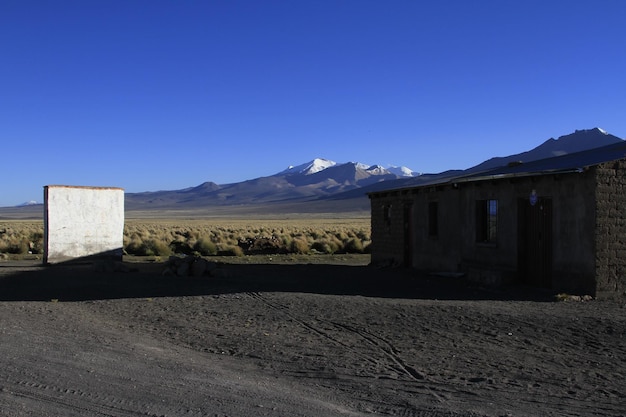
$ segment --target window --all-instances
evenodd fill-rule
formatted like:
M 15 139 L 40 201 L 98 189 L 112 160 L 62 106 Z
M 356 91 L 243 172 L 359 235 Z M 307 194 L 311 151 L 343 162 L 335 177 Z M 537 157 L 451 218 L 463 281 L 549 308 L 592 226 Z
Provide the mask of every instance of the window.
M 428 237 L 438 237 L 438 202 L 428 202 Z
M 488 243 L 495 244 L 497 237 L 497 226 L 498 204 L 497 200 L 478 200 L 476 206 L 476 241 L 480 243 Z

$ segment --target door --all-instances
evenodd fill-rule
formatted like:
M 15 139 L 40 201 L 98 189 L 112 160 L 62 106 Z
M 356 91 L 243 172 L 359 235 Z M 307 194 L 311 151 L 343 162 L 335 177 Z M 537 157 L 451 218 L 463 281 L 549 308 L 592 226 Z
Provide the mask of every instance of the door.
M 534 200 L 532 205 L 530 199 L 519 199 L 518 204 L 518 271 L 523 284 L 547 288 L 551 287 L 552 253 L 552 200 L 548 198 L 539 198 Z

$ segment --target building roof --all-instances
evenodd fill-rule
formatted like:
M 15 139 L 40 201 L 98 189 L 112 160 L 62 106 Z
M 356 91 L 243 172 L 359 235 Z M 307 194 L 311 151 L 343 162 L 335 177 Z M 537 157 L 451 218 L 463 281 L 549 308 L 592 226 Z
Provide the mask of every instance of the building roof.
M 438 176 L 420 181 L 420 177 L 416 177 L 414 183 L 399 188 L 376 191 L 368 194 L 373 195 L 387 192 L 465 182 L 471 182 L 505 178 L 545 175 L 564 173 L 581 172 L 590 167 L 617 160 L 626 159 L 626 140 L 615 144 L 560 156 L 527 162 L 513 163 L 503 166 L 478 172 L 470 170 L 458 171 L 448 176 Z

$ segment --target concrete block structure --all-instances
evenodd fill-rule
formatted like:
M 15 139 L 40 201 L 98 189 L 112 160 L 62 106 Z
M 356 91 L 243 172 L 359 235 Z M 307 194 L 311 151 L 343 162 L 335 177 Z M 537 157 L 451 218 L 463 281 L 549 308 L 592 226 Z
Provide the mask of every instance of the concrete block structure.
M 55 185 L 44 186 L 44 263 L 49 264 L 82 259 L 101 258 L 121 260 L 123 248 L 124 210 L 124 190 L 120 188 Z
M 626 297 L 626 142 L 590 150 L 526 163 L 512 164 L 483 172 L 456 175 L 423 182 L 416 186 L 371 193 L 372 263 L 383 265 L 402 265 L 426 271 L 463 273 L 467 279 L 485 284 L 519 283 L 573 294 L 590 295 L 601 298 Z

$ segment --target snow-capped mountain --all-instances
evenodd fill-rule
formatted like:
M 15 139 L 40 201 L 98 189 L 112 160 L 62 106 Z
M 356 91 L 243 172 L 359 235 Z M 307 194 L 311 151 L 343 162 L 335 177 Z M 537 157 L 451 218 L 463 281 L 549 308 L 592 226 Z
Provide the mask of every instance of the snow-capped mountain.
M 279 174 L 302 174 L 307 175 L 316 173 L 321 171 L 332 166 L 335 166 L 337 163 L 333 161 L 321 158 L 317 158 L 307 163 L 295 166 L 290 166 L 285 170 L 280 172 Z
M 403 177 L 413 177 L 418 176 L 421 174 L 419 173 L 414 171 L 409 168 L 402 166 L 403 167 L 391 166 L 387 168 L 388 171 L 398 176 Z
M 351 162 L 340 164 L 334 161 L 322 158 L 317 158 L 309 162 L 295 166 L 290 166 L 285 170 L 278 173 L 277 175 L 290 174 L 299 174 L 308 175 L 320 172 L 328 168 L 346 164 L 352 164 L 358 168 L 366 171 L 372 175 L 387 175 L 392 174 L 401 177 L 412 177 L 420 175 L 420 174 L 406 167 L 391 166 L 387 168 L 380 165 L 370 165 L 359 162 Z
M 366 167 L 365 170 L 372 175 L 386 175 L 391 173 L 390 171 L 379 165 L 371 165 L 373 166 Z
M 359 188 L 390 180 L 405 178 L 414 171 L 404 167 L 397 174 L 379 165 L 369 165 L 357 162 L 338 163 L 328 159 L 316 158 L 309 162 L 290 166 L 286 169 L 273 175 L 249 180 L 237 183 L 220 185 L 210 182 L 206 182 L 198 186 L 174 191 L 164 191 L 126 194 L 126 206 L 132 208 L 165 207 L 174 205 L 194 207 L 224 205 L 241 205 L 302 200 L 314 200 L 353 190 L 357 193 Z

